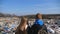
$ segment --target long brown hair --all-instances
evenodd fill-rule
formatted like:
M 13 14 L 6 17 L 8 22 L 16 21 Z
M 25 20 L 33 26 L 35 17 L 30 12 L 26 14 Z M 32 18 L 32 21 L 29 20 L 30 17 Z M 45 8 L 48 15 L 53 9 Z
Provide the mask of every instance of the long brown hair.
M 27 26 L 27 18 L 26 17 L 22 17 L 21 19 L 21 23 L 19 25 L 16 30 L 17 32 L 16 31 L 17 34 L 21 31 L 24 31 L 25 29 L 24 30 L 25 26 L 26 24 Z

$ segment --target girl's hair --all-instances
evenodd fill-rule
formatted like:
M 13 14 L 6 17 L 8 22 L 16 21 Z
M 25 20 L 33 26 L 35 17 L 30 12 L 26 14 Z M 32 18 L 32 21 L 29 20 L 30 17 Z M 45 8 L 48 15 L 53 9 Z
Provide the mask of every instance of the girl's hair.
M 27 23 L 27 18 L 26 17 L 22 17 L 21 20 L 20 26 L 21 24 L 21 26 L 26 23 Z
M 22 27 L 26 24 L 27 24 L 27 18 L 26 17 L 22 17 L 21 20 L 21 21 L 18 27 L 17 26 L 17 31 L 22 29 L 20 28 Z M 23 28 L 23 29 L 24 29 L 25 28 Z
M 27 25 L 27 18 L 26 17 L 22 17 L 21 20 L 20 24 L 19 25 L 16 30 L 15 34 L 19 34 L 22 33 L 26 34 L 27 30 L 26 32 L 25 29 L 24 30 L 26 23 Z

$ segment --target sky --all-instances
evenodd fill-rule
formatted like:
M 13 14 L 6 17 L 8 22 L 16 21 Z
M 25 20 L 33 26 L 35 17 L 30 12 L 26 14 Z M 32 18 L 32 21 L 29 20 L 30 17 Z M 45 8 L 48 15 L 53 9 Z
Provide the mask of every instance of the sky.
M 39 13 L 44 14 L 60 14 L 60 0 L 0 0 L 0 12 L 8 14 L 12 14 L 19 15 L 24 15 L 35 14 Z

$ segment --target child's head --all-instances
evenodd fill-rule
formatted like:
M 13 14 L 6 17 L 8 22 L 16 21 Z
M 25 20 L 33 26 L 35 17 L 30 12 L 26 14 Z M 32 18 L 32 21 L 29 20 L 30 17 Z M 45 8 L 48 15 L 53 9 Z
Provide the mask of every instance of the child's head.
M 27 18 L 26 17 L 22 17 L 21 20 L 21 24 L 23 24 L 27 23 Z
M 37 13 L 39 14 L 36 15 L 36 19 L 42 19 L 42 14 Z

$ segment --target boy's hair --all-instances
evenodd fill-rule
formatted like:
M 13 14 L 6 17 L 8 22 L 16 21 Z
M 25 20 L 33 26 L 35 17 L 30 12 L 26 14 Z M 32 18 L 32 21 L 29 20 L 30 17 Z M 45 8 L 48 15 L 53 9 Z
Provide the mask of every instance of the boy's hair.
M 40 15 L 40 20 L 41 18 L 42 20 L 42 14 L 38 13 L 36 15 L 36 19 L 38 19 L 39 18 L 38 15 Z

